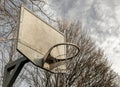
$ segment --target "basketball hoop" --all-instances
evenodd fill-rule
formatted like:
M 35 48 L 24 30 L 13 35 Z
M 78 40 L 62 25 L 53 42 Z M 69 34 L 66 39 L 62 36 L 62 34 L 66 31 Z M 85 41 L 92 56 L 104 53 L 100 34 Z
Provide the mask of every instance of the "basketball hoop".
M 73 58 L 77 56 L 80 50 L 78 46 L 72 43 L 59 43 L 61 44 L 57 44 L 50 48 L 44 57 L 44 63 L 46 63 L 50 64 L 49 70 L 54 73 L 56 73 L 57 70 L 57 73 L 65 72 L 66 68 L 65 63 L 66 65 L 67 60 L 73 59 Z M 61 53 L 65 53 L 63 54 L 58 54 L 60 55 L 57 54 L 56 56 L 55 51 L 56 53 L 57 49 L 61 49 L 59 48 L 66 50 L 63 52 L 59 52 Z M 67 51 L 71 50 L 74 49 L 74 52 L 72 54 L 74 55 L 70 56 L 67 57 Z M 62 66 L 62 69 L 61 67 L 60 67 L 58 66 Z M 63 67 L 62 65 L 63 65 L 65 66 Z M 54 69 L 55 67 L 55 71 Z
M 20 21 L 19 28 L 18 38 L 17 49 L 33 63 L 34 65 L 47 70 L 50 71 L 56 72 L 56 74 L 59 70 L 61 73 L 61 71 L 66 69 L 66 65 L 67 60 L 69 60 L 77 56 L 80 50 L 79 51 L 79 47 L 72 43 L 67 43 L 65 42 L 66 38 L 64 34 L 51 26 L 44 21 L 38 17 L 32 12 L 24 7 L 21 7 Z
M 44 59 L 46 59 L 44 61 L 49 63 L 53 63 L 63 61 L 69 60 L 77 56 L 80 50 L 78 46 L 72 43 L 59 43 L 61 44 L 57 44 L 50 48 L 46 55 Z M 70 47 L 75 49 L 75 53 L 73 53 L 73 55 L 68 57 L 66 56 L 67 54 L 68 53 L 64 52 L 64 54 L 59 54 L 61 55 L 53 56 L 55 55 L 53 51 L 59 47 L 60 47 L 63 46 L 62 49 L 64 47 L 65 50 L 66 48 L 65 52 L 66 50 L 67 52 L 67 47 L 70 48 Z M 66 45 L 66 46 L 65 46 L 65 45 Z

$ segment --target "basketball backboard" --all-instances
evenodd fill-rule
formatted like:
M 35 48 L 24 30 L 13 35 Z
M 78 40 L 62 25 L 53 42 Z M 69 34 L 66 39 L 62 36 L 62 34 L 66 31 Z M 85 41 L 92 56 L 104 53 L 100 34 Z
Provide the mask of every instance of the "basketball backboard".
M 33 63 L 38 66 L 40 66 L 41 65 L 39 61 L 40 59 L 44 58 L 44 57 L 50 48 L 55 45 L 60 43 L 64 43 L 65 41 L 65 39 L 63 33 L 60 32 L 52 27 L 41 19 L 39 18 L 30 11 L 24 7 L 21 7 L 20 21 L 18 37 L 18 42 L 17 49 L 22 53 Z M 44 63 L 44 66 L 40 68 L 46 68 L 44 69 L 50 70 L 57 73 L 57 70 L 54 69 L 58 69 L 59 71 L 63 71 L 67 68 L 66 67 L 65 65 L 60 65 L 58 66 L 58 63 L 54 65 L 55 64 L 52 64 Z M 53 55 L 65 54 L 66 51 L 64 46 L 59 48 L 54 49 Z M 57 64 L 57 67 L 54 66 L 56 66 Z M 62 57 L 61 58 L 62 60 Z

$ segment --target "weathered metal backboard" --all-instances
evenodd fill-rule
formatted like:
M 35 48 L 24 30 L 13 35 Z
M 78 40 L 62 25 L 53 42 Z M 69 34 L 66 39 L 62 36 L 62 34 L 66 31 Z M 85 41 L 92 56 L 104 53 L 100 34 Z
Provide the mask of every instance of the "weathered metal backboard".
M 60 43 L 64 43 L 65 41 L 64 35 L 60 32 L 55 29 L 42 20 L 36 16 L 30 11 L 24 7 L 21 7 L 20 23 L 19 28 L 18 40 L 18 44 L 17 49 L 27 57 L 31 61 L 36 65 L 39 66 L 40 62 L 39 64 L 39 59 L 43 58 L 50 48 L 55 45 Z M 64 47 L 62 48 L 57 48 L 56 51 L 54 51 L 53 55 L 59 55 L 59 53 L 63 54 L 65 53 L 65 49 Z M 51 69 L 56 71 L 55 69 L 56 67 L 51 68 L 49 67 L 54 66 L 52 63 L 52 65 L 45 63 L 43 68 L 50 70 L 51 70 Z M 65 65 L 60 65 L 62 66 L 57 67 L 58 70 L 58 67 L 60 72 L 60 69 L 63 70 L 66 68 Z

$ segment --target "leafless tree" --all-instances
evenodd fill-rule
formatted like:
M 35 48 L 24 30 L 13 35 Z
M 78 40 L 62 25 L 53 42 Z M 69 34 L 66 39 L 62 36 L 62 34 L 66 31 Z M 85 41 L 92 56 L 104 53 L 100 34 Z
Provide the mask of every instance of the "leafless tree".
M 21 57 L 22 56 L 16 49 L 17 36 L 19 23 L 20 9 L 21 5 L 23 5 L 28 8 L 36 14 L 36 15 L 39 14 L 38 16 L 39 16 L 43 19 L 49 22 L 49 21 L 52 22 L 56 21 L 50 17 L 53 15 L 49 13 L 51 12 L 47 12 L 46 10 L 47 9 L 43 7 L 48 4 L 47 3 L 45 0 L 0 0 L 0 62 L 1 66 L 0 67 L 0 86 L 2 86 L 2 83 L 4 71 L 4 66 L 8 63 L 13 61 Z M 26 64 L 26 66 L 22 71 L 16 82 L 16 83 L 18 83 L 13 86 L 17 87 L 23 82 L 24 79 L 26 83 L 32 85 L 30 84 L 34 84 L 37 87 L 36 84 L 40 85 L 36 82 L 38 82 L 37 75 L 39 76 L 38 73 L 38 68 L 33 66 L 33 64 L 28 64 L 28 67 Z M 32 69 L 33 73 L 30 72 Z M 31 78 L 29 78 L 30 76 L 31 74 Z M 30 74 L 29 76 L 27 75 Z M 32 81 L 34 82 L 31 82 Z
M 45 87 L 50 87 L 52 86 L 48 86 L 53 83 L 55 85 L 51 87 L 119 87 L 116 84 L 115 80 L 116 76 L 112 70 L 111 71 L 110 66 L 107 61 L 106 57 L 101 49 L 97 47 L 94 43 L 89 37 L 85 32 L 84 34 L 84 30 L 82 30 L 79 22 L 70 23 L 58 22 L 59 29 L 60 31 L 65 32 L 66 30 L 66 34 L 67 42 L 71 42 L 77 44 L 79 46 L 80 50 L 79 55 L 74 58 L 68 62 L 67 63 L 67 69 L 65 74 L 59 74 L 55 75 L 54 82 L 50 83 Z M 72 54 L 74 50 L 72 49 L 67 51 L 67 56 L 71 55 Z M 50 76 L 51 75 L 47 76 L 50 77 Z

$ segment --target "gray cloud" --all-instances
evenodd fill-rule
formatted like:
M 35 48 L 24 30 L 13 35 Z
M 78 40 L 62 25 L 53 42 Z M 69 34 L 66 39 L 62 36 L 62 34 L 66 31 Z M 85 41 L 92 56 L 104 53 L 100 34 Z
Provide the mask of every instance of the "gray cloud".
M 52 6 L 52 8 L 56 11 L 57 15 L 61 17 L 65 17 L 67 19 L 76 19 L 82 22 L 84 28 L 87 29 L 88 29 L 88 31 L 94 30 L 94 32 L 98 32 L 100 35 L 106 33 L 106 35 L 110 34 L 113 30 L 117 30 L 118 26 L 118 20 L 116 19 L 115 12 L 115 8 L 119 1 L 120 0 L 112 0 L 114 1 L 106 0 L 49 0 L 49 2 Z M 105 32 L 107 31 L 108 33 Z M 103 29 L 104 27 L 104 31 Z
M 79 18 L 87 9 L 88 11 L 90 4 L 94 1 L 92 0 L 50 0 L 49 2 L 52 6 L 52 8 L 58 12 L 56 13 L 62 17 L 65 16 L 71 18 L 69 17 L 73 17 L 76 18 L 79 14 Z

